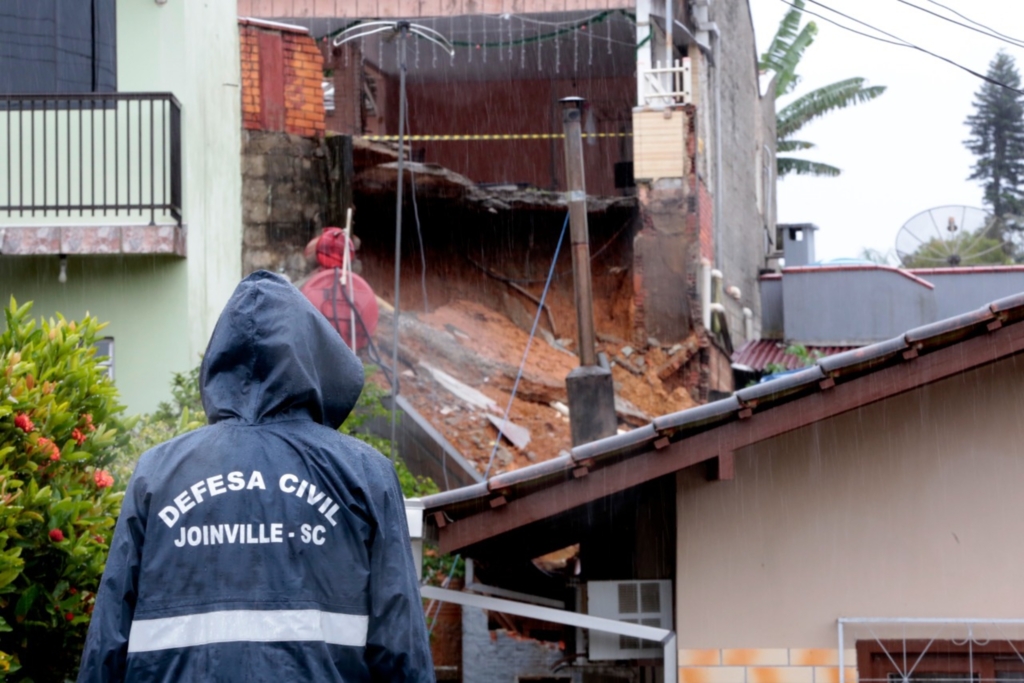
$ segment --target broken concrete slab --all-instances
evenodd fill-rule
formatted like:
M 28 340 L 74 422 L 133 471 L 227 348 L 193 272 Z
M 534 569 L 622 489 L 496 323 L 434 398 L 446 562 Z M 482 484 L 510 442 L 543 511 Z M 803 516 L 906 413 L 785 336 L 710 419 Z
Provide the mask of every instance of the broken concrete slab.
M 497 411 L 498 407 L 495 401 L 472 387 L 467 385 L 441 370 L 421 361 L 420 366 L 427 370 L 436 382 L 458 398 L 469 404 L 482 409 Z
M 518 449 L 523 451 L 530 442 L 531 438 L 529 430 L 510 421 L 505 421 L 493 415 L 487 415 L 488 419 L 495 428 L 498 429 L 500 434 L 504 437 Z

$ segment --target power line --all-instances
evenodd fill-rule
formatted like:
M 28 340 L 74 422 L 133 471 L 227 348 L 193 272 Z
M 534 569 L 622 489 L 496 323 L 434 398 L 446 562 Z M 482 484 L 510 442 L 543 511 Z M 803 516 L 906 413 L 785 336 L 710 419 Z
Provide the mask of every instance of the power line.
M 995 34 L 1009 41 L 1012 41 L 1019 44 L 1024 44 L 1024 42 L 1011 36 L 1002 33 L 989 26 L 976 21 L 952 8 L 945 5 L 935 0 L 925 0 L 928 2 L 944 9 L 962 18 L 970 23 L 990 31 Z
M 930 51 L 874 26 L 830 7 L 816 0 L 807 0 L 810 2 L 847 19 L 892 39 L 889 40 L 865 33 L 838 22 L 821 14 L 800 7 L 787 0 L 780 0 L 780 2 L 817 17 L 843 29 L 877 41 L 915 50 L 949 64 L 987 82 L 1010 90 L 1019 94 L 1024 94 L 1024 91 L 980 73 L 951 59 Z
M 898 42 L 878 37 L 841 24 L 821 14 L 806 9 L 786 0 L 780 0 L 781 2 L 802 12 L 814 16 L 848 31 L 877 41 L 901 47 L 906 47 L 909 45 L 904 42 Z
M 928 9 L 912 3 L 907 0 L 896 0 L 899 2 L 913 8 L 931 15 L 953 24 L 980 34 L 989 37 L 1016 47 L 1024 47 L 1024 44 L 991 31 L 987 29 L 969 25 L 937 12 Z

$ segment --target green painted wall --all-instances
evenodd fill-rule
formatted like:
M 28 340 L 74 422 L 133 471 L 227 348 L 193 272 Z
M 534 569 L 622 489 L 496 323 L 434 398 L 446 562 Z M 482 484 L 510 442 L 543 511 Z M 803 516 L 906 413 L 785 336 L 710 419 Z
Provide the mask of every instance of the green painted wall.
M 103 334 L 114 337 L 114 360 L 115 382 L 130 412 L 149 412 L 168 397 L 171 372 L 185 370 L 199 362 L 199 356 L 190 354 L 183 324 L 187 316 L 187 273 L 185 260 L 167 257 L 135 256 L 69 256 L 66 284 L 58 283 L 59 261 L 56 257 L 0 257 L 0 282 L 3 286 L 5 307 L 11 294 L 21 303 L 32 301 L 34 317 L 49 317 L 59 312 L 69 319 L 79 319 L 87 312 L 110 324 Z
M 131 412 L 147 412 L 169 397 L 170 374 L 196 365 L 221 310 L 241 276 L 241 129 L 238 27 L 234 0 L 169 0 L 161 6 L 152 0 L 117 0 L 117 83 L 120 92 L 172 92 L 182 105 L 183 211 L 187 235 L 188 259 L 168 257 L 70 256 L 67 284 L 58 284 L 59 259 L 55 257 L 0 257 L 0 293 L 4 304 L 11 293 L 20 301 L 34 300 L 36 316 L 50 316 L 58 311 L 73 319 L 89 311 L 110 324 L 109 334 L 115 338 L 115 380 Z M 66 215 L 37 219 L 0 217 L 0 227 L 23 225 L 140 224 L 146 220 Z

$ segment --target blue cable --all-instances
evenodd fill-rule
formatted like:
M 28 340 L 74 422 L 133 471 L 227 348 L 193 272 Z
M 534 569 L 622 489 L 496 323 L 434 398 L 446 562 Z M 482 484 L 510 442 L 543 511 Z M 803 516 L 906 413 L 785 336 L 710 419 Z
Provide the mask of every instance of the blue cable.
M 555 273 L 555 268 L 569 223 L 569 213 L 567 213 L 551 264 L 546 282 L 518 371 L 504 416 L 502 426 L 507 424 L 512 406 L 524 371 L 530 348 L 536 332 L 550 286 Z M 501 427 L 499 427 L 497 437 L 483 478 L 487 479 L 502 436 Z M 449 584 L 461 558 L 461 554 L 457 554 L 454 559 L 452 567 L 442 586 L 446 588 Z M 436 614 L 431 615 L 436 601 L 432 600 L 428 605 L 426 613 L 428 619 L 436 618 Z M 436 621 L 429 625 L 429 633 L 432 634 Z
M 498 433 L 483 478 L 487 479 L 500 443 L 502 432 L 502 427 L 508 423 L 510 413 L 525 367 L 532 342 L 534 338 L 554 274 L 560 251 L 569 222 L 569 213 L 567 213 L 542 294 L 540 300 L 530 333 L 501 425 L 498 429 Z

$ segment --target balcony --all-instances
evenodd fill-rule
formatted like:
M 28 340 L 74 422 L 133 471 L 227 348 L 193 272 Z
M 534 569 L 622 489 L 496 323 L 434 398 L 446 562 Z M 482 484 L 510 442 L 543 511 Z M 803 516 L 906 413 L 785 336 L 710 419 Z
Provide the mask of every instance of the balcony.
M 0 255 L 85 254 L 154 254 L 185 255 L 185 229 L 182 223 L 182 180 L 181 105 L 171 93 L 98 93 L 94 94 L 16 95 L 0 96 Z

